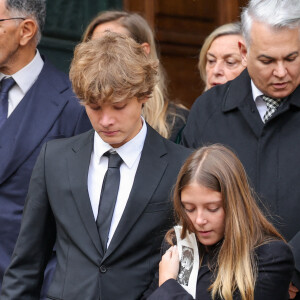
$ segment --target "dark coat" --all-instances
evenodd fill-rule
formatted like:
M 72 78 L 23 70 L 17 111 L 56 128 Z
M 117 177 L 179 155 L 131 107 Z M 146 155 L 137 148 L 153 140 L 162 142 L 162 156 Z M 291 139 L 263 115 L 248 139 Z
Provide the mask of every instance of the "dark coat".
M 300 137 L 300 86 L 288 97 L 265 125 L 261 119 L 253 99 L 249 74 L 246 70 L 234 80 L 211 89 L 198 98 L 191 109 L 187 123 L 182 136 L 182 141 L 185 146 L 194 148 L 213 143 L 220 143 L 230 147 L 236 153 L 243 164 L 254 188 L 263 203 L 262 208 L 267 208 L 267 214 L 272 216 L 270 220 L 289 242 L 300 230 L 300 186 L 299 182 L 300 176 L 300 157 L 299 153 Z M 300 264 L 300 262 L 296 262 L 296 266 Z
M 73 93 L 67 75 L 57 70 L 46 60 L 42 70 L 36 81 L 10 116 L 0 130 L 0 242 L 0 289 L 4 271 L 8 267 L 13 250 L 19 233 L 23 208 L 28 188 L 31 173 L 42 146 L 45 142 L 56 138 L 69 137 L 82 132 L 89 130 L 91 126 L 84 109 L 78 102 Z
M 49 257 L 49 252 L 56 238 L 57 252 L 57 267 L 48 295 L 49 299 L 80 300 L 113 299 L 132 300 L 137 299 L 149 285 L 154 275 L 160 256 L 160 246 L 165 233 L 173 224 L 173 213 L 170 193 L 180 168 L 186 157 L 190 154 L 190 150 L 166 140 L 148 126 L 146 138 L 133 185 L 126 207 L 105 255 L 100 246 L 100 240 L 90 202 L 87 185 L 87 179 L 94 134 L 94 130 L 72 138 L 48 142 L 43 148 L 33 172 L 20 233 L 10 266 L 4 278 L 1 300 L 24 299 L 37 299 L 37 292 L 41 282 L 44 265 Z
M 288 289 L 294 268 L 294 264 L 292 252 L 287 244 L 281 241 L 274 241 L 261 246 L 256 249 L 258 275 L 255 286 L 254 297 L 255 300 L 289 300 Z M 147 299 L 150 300 L 193 300 L 192 296 L 178 283 L 173 279 L 168 280 L 158 288 L 158 276 L 156 280 L 152 285 L 150 291 L 156 289 Z M 202 266 L 198 273 L 196 293 L 196 299 L 203 300 L 212 300 L 211 293 L 207 290 L 213 281 L 213 274 L 207 266 L 207 254 L 204 258 Z M 236 292 L 233 298 L 235 300 L 241 300 L 240 295 Z M 148 290 L 146 294 L 150 294 Z
M 185 126 L 188 117 L 189 111 L 189 110 L 172 102 L 170 102 L 167 109 L 167 116 L 166 120 L 171 129 L 169 140 L 174 141 L 172 142 L 179 143 L 181 139 L 181 137 L 182 131 Z

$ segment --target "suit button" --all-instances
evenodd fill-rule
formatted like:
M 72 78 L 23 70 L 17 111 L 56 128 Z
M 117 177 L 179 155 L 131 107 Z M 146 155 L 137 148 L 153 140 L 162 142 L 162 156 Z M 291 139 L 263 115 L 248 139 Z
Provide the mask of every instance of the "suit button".
M 101 273 L 105 273 L 107 270 L 105 266 L 103 265 L 100 266 L 100 271 Z

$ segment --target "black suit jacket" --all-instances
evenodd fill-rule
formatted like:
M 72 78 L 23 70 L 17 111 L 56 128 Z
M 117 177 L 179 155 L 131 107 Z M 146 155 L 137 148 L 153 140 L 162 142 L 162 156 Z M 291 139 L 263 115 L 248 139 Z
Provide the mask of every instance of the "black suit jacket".
M 257 279 L 255 284 L 254 297 L 255 300 L 285 300 L 289 299 L 288 288 L 293 273 L 294 267 L 293 255 L 288 245 L 282 241 L 272 241 L 257 248 L 255 252 L 257 261 Z M 158 288 L 158 275 L 156 275 L 156 280 L 154 280 L 150 289 L 144 294 L 149 295 L 153 290 L 154 292 L 146 299 L 151 300 L 193 300 L 192 296 L 178 283 L 173 279 L 168 280 Z M 196 292 L 196 299 L 203 300 L 212 300 L 211 294 L 208 290 L 213 281 L 213 274 L 207 266 L 207 256 L 204 256 L 203 264 L 198 273 Z M 233 296 L 233 300 L 242 300 L 240 295 L 237 291 Z M 221 300 L 218 296 L 215 300 Z
M 0 130 L 0 289 L 5 269 L 8 267 L 13 250 L 19 233 L 23 208 L 32 171 L 39 153 L 43 144 L 48 141 L 54 139 L 73 136 L 91 129 L 91 125 L 85 111 L 84 107 L 80 105 L 72 90 L 70 82 L 67 75 L 54 68 L 46 59 L 45 63 L 36 81 L 10 116 Z
M 194 104 L 190 112 L 187 123 L 182 135 L 182 141 L 185 146 L 195 148 L 199 147 L 205 144 L 220 143 L 230 147 L 237 155 L 243 164 L 252 184 L 264 205 L 260 205 L 263 209 L 267 208 L 266 216 L 271 216 L 270 220 L 289 242 L 300 230 L 300 220 L 299 216 L 300 208 L 300 187 L 299 183 L 300 173 L 300 157 L 299 153 L 300 137 L 300 86 L 285 100 L 268 122 L 264 124 L 261 119 L 253 99 L 250 77 L 246 69 L 237 78 L 223 85 L 214 87 L 199 97 Z M 297 244 L 300 249 L 300 238 L 294 240 L 294 248 Z M 296 266 L 300 266 L 299 255 L 296 259 Z
M 49 299 L 91 300 L 122 299 L 134 300 L 139 298 L 151 281 L 160 257 L 160 246 L 166 230 L 173 224 L 173 214 L 170 193 L 180 168 L 190 151 L 163 138 L 149 126 L 133 186 L 124 212 L 105 255 L 101 250 L 99 237 L 88 194 L 87 181 L 88 172 L 93 143 L 93 131 L 68 139 L 49 142 L 43 148 L 33 172 L 20 233 L 10 266 L 5 275 L 1 299 L 37 299 L 38 290 L 42 281 L 42 271 L 49 257 L 51 249 L 56 239 L 57 251 L 57 266 L 53 281 L 49 291 Z

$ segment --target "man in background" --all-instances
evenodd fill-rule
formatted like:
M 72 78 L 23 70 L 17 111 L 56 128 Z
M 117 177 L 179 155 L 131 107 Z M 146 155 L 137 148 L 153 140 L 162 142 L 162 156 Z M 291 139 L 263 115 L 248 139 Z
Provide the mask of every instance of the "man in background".
M 232 148 L 241 160 L 255 189 L 267 210 L 271 215 L 271 220 L 287 240 L 291 242 L 295 255 L 300 251 L 300 222 L 299 214 L 300 210 L 300 187 L 299 183 L 300 173 L 300 157 L 299 153 L 300 139 L 300 0 L 250 0 L 248 7 L 242 12 L 242 23 L 245 42 L 240 41 L 239 45 L 242 56 L 243 62 L 247 69 L 236 79 L 223 85 L 213 88 L 198 98 L 192 109 L 185 129 L 183 133 L 183 142 L 185 146 L 196 148 L 209 143 L 221 143 Z M 290 297 L 294 298 L 300 286 L 299 276 L 300 264 L 298 253 L 296 257 L 296 266 L 295 275 L 290 287 Z
M 24 203 L 28 188 L 31 173 L 37 157 L 43 144 L 48 140 L 65 137 L 69 137 L 88 130 L 91 126 L 83 108 L 73 94 L 68 77 L 53 67 L 47 60 L 42 57 L 36 47 L 40 40 L 45 18 L 46 0 L 0 0 L 0 149 L 0 290 L 4 272 L 10 262 L 11 257 L 19 232 Z M 50 280 L 50 271 L 54 266 L 53 261 L 46 270 L 45 284 L 48 285 Z

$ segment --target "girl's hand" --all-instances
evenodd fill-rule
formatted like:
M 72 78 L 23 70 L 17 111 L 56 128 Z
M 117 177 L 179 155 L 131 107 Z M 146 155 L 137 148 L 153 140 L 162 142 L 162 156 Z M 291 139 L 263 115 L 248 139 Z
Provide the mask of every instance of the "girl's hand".
M 171 246 L 162 257 L 161 261 L 159 264 L 159 286 L 160 286 L 166 281 L 169 279 L 176 279 L 178 275 L 179 269 L 179 255 L 178 251 L 177 246 Z
M 291 282 L 289 288 L 289 292 L 290 298 L 288 299 L 294 299 L 297 295 L 297 294 L 299 291 Z

